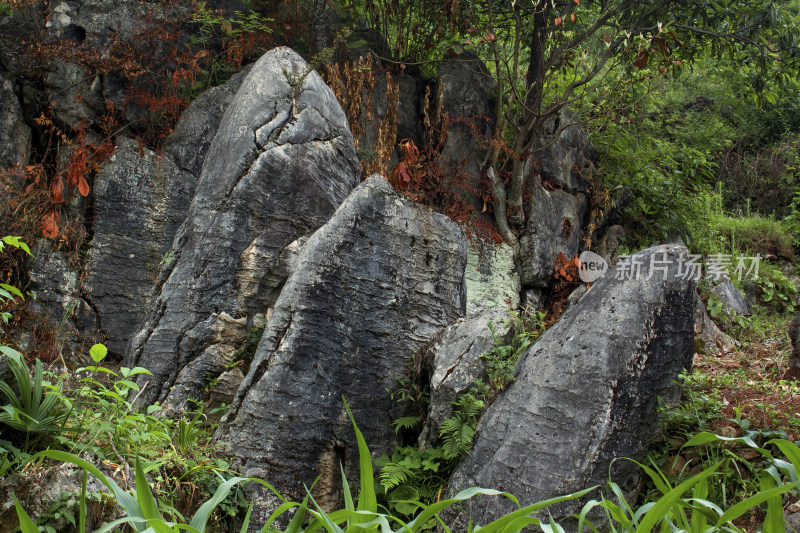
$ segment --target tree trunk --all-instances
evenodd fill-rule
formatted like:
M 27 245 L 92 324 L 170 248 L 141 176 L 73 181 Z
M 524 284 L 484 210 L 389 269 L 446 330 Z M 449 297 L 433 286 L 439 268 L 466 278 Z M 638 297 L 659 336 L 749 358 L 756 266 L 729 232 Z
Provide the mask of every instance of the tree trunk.
M 550 4 L 548 0 L 538 0 L 533 17 L 534 23 L 534 29 L 530 44 L 530 57 L 526 80 L 525 108 L 523 112 L 521 122 L 518 126 L 518 134 L 515 150 L 520 159 L 514 161 L 511 178 L 508 200 L 510 208 L 510 218 L 513 225 L 518 228 L 524 227 L 525 221 L 525 215 L 523 206 L 524 174 L 525 160 L 529 155 L 531 141 L 537 136 L 541 123 L 540 117 L 543 98 L 543 88 L 545 76 L 545 54 L 548 32 L 548 21 L 550 10 Z

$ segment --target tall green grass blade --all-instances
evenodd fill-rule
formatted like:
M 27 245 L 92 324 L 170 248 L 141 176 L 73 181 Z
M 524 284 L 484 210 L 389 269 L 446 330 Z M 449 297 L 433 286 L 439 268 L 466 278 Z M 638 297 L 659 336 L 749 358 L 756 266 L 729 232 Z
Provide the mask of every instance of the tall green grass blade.
M 82 473 L 81 488 L 79 506 L 79 518 L 78 533 L 85 533 L 85 527 L 87 511 L 86 497 L 88 477 L 88 472 L 84 469 L 82 469 Z
M 797 486 L 797 484 L 793 483 L 762 491 L 738 503 L 727 509 L 719 519 L 715 527 L 720 528 L 724 524 L 731 522 L 753 508 L 769 500 L 774 497 L 779 496 Z
M 540 510 L 562 502 L 581 498 L 582 497 L 598 488 L 598 486 L 594 486 L 589 488 L 567 495 L 544 500 L 524 507 L 491 522 L 480 528 L 476 527 L 474 531 L 480 531 L 483 533 L 491 533 L 502 530 L 505 526 L 518 518 L 528 515 Z
M 295 502 L 284 502 L 272 513 L 262 528 L 262 533 L 267 532 L 274 522 L 276 520 L 285 513 L 294 508 L 300 506 Z
M 800 476 L 800 447 L 785 439 L 772 439 L 765 444 L 774 444 L 786 457 L 791 463 L 793 467 L 793 472 L 788 469 L 793 482 L 798 481 L 798 476 Z
M 307 495 L 307 499 L 310 499 L 317 511 L 314 515 L 320 520 L 323 527 L 330 533 L 345 533 L 318 504 L 311 495 L 310 491 L 306 488 Z M 312 530 L 309 527 L 307 531 Z M 352 420 L 352 413 L 351 418 Z
M 776 495 L 767 500 L 767 512 L 764 523 L 762 527 L 762 533 L 785 533 L 785 528 L 784 524 L 782 499 L 780 495 Z M 762 474 L 759 481 L 761 491 L 765 491 L 775 487 L 775 480 L 767 474 Z
M 300 533 L 302 526 L 304 520 L 308 509 L 308 495 L 302 501 L 300 506 L 285 530 L 284 533 Z
M 345 508 L 346 509 L 354 512 L 355 508 L 354 502 L 350 488 L 343 466 L 340 462 L 340 468 L 342 479 L 343 494 L 344 498 Z M 347 528 L 348 530 L 352 524 L 348 520 Z
M 668 517 L 674 506 L 691 487 L 713 475 L 721 463 L 716 463 L 707 469 L 675 487 L 662 496 L 656 503 L 644 516 L 635 531 L 638 533 L 651 533 L 654 527 Z
M 252 500 L 248 506 L 247 512 L 243 520 L 242 526 L 239 533 L 246 533 L 249 528 L 249 525 L 253 508 L 253 504 Z
M 201 533 L 204 532 L 209 518 L 214 509 L 228 496 L 233 486 L 242 483 L 250 482 L 250 478 L 240 477 L 234 477 L 219 485 L 213 496 L 202 505 L 197 511 L 191 520 L 190 525 Z
M 708 526 L 706 515 L 696 507 L 695 508 L 690 520 L 691 531 L 704 532 Z M 708 495 L 708 483 L 705 478 L 696 484 L 693 493 L 694 499 L 705 499 Z
M 724 437 L 708 432 L 700 432 L 693 437 L 682 446 L 681 449 L 689 447 L 697 446 L 722 441 L 724 442 L 739 441 L 743 442 L 753 448 L 764 451 L 751 438 L 747 437 Z
M 158 504 L 153 495 L 138 456 L 135 463 L 135 474 L 136 496 L 144 517 L 149 520 L 158 519 L 163 520 L 158 509 Z
M 354 417 L 345 398 L 343 397 L 344 405 L 352 423 L 357 441 L 359 453 L 360 479 L 360 490 L 358 498 L 357 510 L 362 511 L 368 511 L 372 513 L 377 513 L 377 497 L 374 485 L 374 475 L 370 452 L 362 433 L 358 428 Z M 362 517 L 356 515 L 353 519 L 353 523 L 360 523 L 364 521 Z
M 30 517 L 22 507 L 17 498 L 16 495 L 13 495 L 14 503 L 17 515 L 20 523 L 21 533 L 39 533 L 39 529 Z

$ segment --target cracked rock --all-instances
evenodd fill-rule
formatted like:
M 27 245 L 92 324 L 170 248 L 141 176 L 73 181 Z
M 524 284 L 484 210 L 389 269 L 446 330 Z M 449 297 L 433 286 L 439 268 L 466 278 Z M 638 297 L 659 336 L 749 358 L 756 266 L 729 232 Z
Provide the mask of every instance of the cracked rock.
M 84 290 L 100 314 L 101 327 L 105 330 L 109 351 L 122 356 L 131 337 L 145 321 L 151 300 L 157 288 L 157 275 L 161 267 L 169 268 L 174 260 L 172 242 L 189 209 L 206 154 L 224 114 L 242 80 L 243 75 L 236 75 L 224 85 L 205 91 L 185 110 L 168 140 L 162 154 L 157 154 L 131 139 L 120 138 L 113 156 L 104 163 L 94 182 L 94 210 L 93 239 L 90 244 Z
M 390 453 L 398 440 L 391 423 L 399 414 L 400 406 L 387 394 L 405 374 L 410 358 L 443 328 L 463 315 L 465 306 L 464 275 L 467 242 L 462 230 L 451 220 L 401 196 L 380 175 L 374 175 L 356 188 L 327 224 L 314 233 L 301 250 L 295 268 L 280 295 L 248 373 L 215 437 L 226 443 L 244 475 L 266 478 L 285 495 L 302 497 L 304 483 L 310 486 L 320 472 L 322 476 L 314 489 L 315 499 L 326 508 L 338 501 L 341 463 L 349 476 L 358 476 L 358 454 L 353 431 L 342 400 L 345 396 L 373 454 Z M 272 508 L 266 494 L 259 492 L 253 517 L 257 525 Z
M 624 261 L 600 280 L 520 358 L 515 371 L 515 380 L 489 407 L 478 423 L 473 450 L 462 460 L 450 480 L 451 494 L 472 486 L 489 487 L 514 494 L 523 506 L 606 482 L 613 458 L 625 457 L 640 461 L 662 428 L 656 409 L 660 398 L 671 401 L 680 393 L 675 381 L 680 371 L 691 366 L 693 358 L 693 317 L 695 306 L 695 282 L 681 275 L 679 266 L 689 252 L 681 245 L 661 245 L 633 255 L 641 266 L 639 276 L 625 275 Z M 475 499 L 447 523 L 456 531 L 471 517 L 474 525 L 483 525 L 517 508 L 507 499 L 486 496 Z M 618 461 L 613 464 L 612 477 L 628 495 L 635 496 L 640 468 L 630 461 Z M 579 511 L 584 502 L 575 500 L 547 508 L 557 521 Z M 669 262 L 664 271 L 660 266 L 648 280 L 652 257 Z
M 293 51 L 282 46 L 267 53 L 252 67 L 229 106 L 207 153 L 190 209 L 173 243 L 176 260 L 159 274 L 163 283 L 144 324 L 131 340 L 124 363 L 148 368 L 153 376 L 141 376 L 140 385 L 148 384 L 139 399 L 147 404 L 162 399 L 179 412 L 183 397 L 194 397 L 202 391 L 181 389 L 180 396 L 168 398 L 180 372 L 200 357 L 215 334 L 209 316 L 226 313 L 235 320 L 266 312 L 274 303 L 283 280 L 274 273 L 284 265 L 280 255 L 289 244 L 323 226 L 359 180 L 360 168 L 346 119 L 333 93 L 316 72 L 306 72 L 306 63 Z M 289 113 L 287 122 L 266 137 L 277 136 L 262 147 L 256 141 L 256 131 Z M 198 365 L 207 380 L 216 378 L 220 370 L 217 365 Z M 191 331 L 192 342 L 182 342 Z
M 485 377 L 486 360 L 480 356 L 490 350 L 495 344 L 489 325 L 491 323 L 498 341 L 501 345 L 510 343 L 514 331 L 507 311 L 488 310 L 461 320 L 445 329 L 434 345 L 428 350 L 434 359 L 430 382 L 431 395 L 428 416 L 420 437 L 420 443 L 433 446 L 436 440 L 441 423 L 452 415 L 452 403 L 463 394 L 468 392 L 477 379 Z

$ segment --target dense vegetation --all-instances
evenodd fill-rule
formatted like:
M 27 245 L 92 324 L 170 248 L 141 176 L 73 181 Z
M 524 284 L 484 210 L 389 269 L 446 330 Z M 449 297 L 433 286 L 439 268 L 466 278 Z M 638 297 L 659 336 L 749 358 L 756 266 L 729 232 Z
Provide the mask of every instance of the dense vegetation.
M 6 340 L 23 312 L 26 247 L 43 236 L 54 239 L 79 262 L 86 249 L 86 223 L 71 216 L 70 203 L 89 194 L 92 173 L 110 152 L 116 132 L 125 127 L 149 147 L 160 147 L 182 109 L 205 88 L 219 84 L 270 46 L 289 43 L 332 76 L 336 60 L 376 30 L 386 42 L 369 41 L 385 68 L 416 68 L 433 79 L 440 59 L 474 51 L 498 81 L 493 136 L 481 139 L 487 204 L 500 237 L 513 244 L 524 222 L 525 158 L 535 156 L 545 125 L 566 106 L 590 135 L 598 156 L 597 189 L 608 204 L 625 188 L 633 194 L 616 220 L 626 228 L 624 247 L 629 252 L 679 234 L 695 254 L 762 256 L 760 277 L 750 280 L 760 300 L 751 317 L 728 314 L 704 285 L 700 292 L 714 320 L 743 345 L 723 358 L 699 358 L 695 372 L 683 376 L 683 404 L 664 408 L 665 437 L 642 468 L 650 482 L 640 501 L 630 503 L 612 481 L 603 490 L 603 498 L 589 502 L 579 520 L 602 515 L 619 531 L 683 530 L 688 531 L 783 531 L 783 506 L 798 500 L 798 384 L 781 378 L 790 347 L 785 332 L 797 306 L 795 254 L 800 244 L 800 87 L 797 40 L 800 29 L 800 2 L 741 1 L 462 1 L 360 0 L 353 2 L 306 2 L 290 15 L 288 2 L 251 1 L 245 11 L 213 10 L 198 2 L 184 21 L 164 21 L 156 32 L 119 45 L 110 56 L 93 55 L 68 43 L 49 43 L 37 30 L 38 2 L 0 1 L 0 17 L 18 16 L 20 35 L 2 35 L 1 44 L 26 65 L 33 81 L 54 58 L 70 56 L 96 69 L 136 81 L 130 105 L 146 109 L 128 124 L 122 110 L 109 108 L 104 129 L 64 131 L 43 106 L 37 120 L 40 143 L 27 167 L 12 170 L 28 186 L 0 188 L 2 222 L 0 308 Z M 84 470 L 75 493 L 67 493 L 33 523 L 18 504 L 22 533 L 119 519 L 106 531 L 126 523 L 136 531 L 238 530 L 250 515 L 243 487 L 249 480 L 240 478 L 210 441 L 219 413 L 198 410 L 185 420 L 160 417 L 158 404 L 141 411 L 133 407 L 137 387 L 131 378 L 147 369 L 119 368 L 106 360 L 102 345 L 92 348 L 90 359 L 44 369 L 40 360 L 55 361 L 54 352 L 24 355 L 4 345 L 15 380 L 0 385 L 3 398 L 0 476 L 18 475 L 39 480 L 52 460 L 73 463 Z M 408 445 L 381 459 L 377 484 L 366 445 L 361 438 L 361 480 L 354 500 L 345 478 L 345 508 L 326 514 L 311 498 L 282 505 L 273 518 L 295 511 L 286 531 L 430 530 L 443 523 L 436 513 L 488 489 L 474 489 L 445 500 L 447 474 L 470 445 L 480 410 L 511 380 L 514 362 L 545 328 L 545 316 L 516 316 L 514 340 L 487 352 L 491 378 L 458 401 L 434 449 Z M 454 195 L 446 192 L 426 148 L 414 153 L 416 189 L 405 193 L 451 215 Z M 487 531 L 516 531 L 533 523 L 545 531 L 561 531 L 559 524 L 526 516 L 555 502 L 542 502 L 481 528 Z M 424 412 L 427 390 L 404 383 L 393 393 L 413 411 Z M 161 39 L 174 44 L 173 56 L 156 62 L 157 46 L 141 49 Z M 419 416 L 397 420 L 398 432 L 419 430 Z M 62 143 L 73 149 L 65 170 L 56 157 Z M 322 11 L 335 5 L 338 23 L 331 27 Z M 108 491 L 91 489 L 85 471 L 99 479 Z M 301 29 L 313 30 L 314 39 L 300 39 Z M 744 291 L 747 280 L 733 279 Z

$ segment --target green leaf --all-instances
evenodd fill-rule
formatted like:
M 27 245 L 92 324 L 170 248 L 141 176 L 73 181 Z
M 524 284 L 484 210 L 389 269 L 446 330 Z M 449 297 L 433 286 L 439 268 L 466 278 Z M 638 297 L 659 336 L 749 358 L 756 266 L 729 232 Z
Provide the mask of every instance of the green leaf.
M 90 350 L 90 355 L 93 360 L 97 363 L 101 362 L 106 356 L 108 352 L 107 347 L 102 344 L 94 344 Z
M 14 493 L 13 497 L 16 510 L 18 518 L 20 523 L 21 533 L 39 533 L 39 529 L 22 507 L 19 502 L 15 494 Z
M 660 498 L 650 510 L 645 515 L 642 521 L 636 529 L 636 533 L 650 533 L 657 524 L 663 521 L 673 508 L 677 501 L 680 500 L 684 493 L 694 485 L 704 480 L 713 475 L 721 463 L 716 463 L 707 469 L 675 487 Z
M 234 477 L 219 485 L 213 496 L 202 505 L 195 514 L 189 525 L 196 529 L 201 533 L 205 531 L 208 519 L 213 511 L 229 494 L 233 486 L 242 483 L 246 484 L 252 478 L 238 477 Z
M 153 495 L 138 456 L 135 465 L 135 474 L 136 496 L 143 515 L 148 521 L 154 519 L 159 519 L 163 520 L 158 509 L 158 504 Z
M 369 450 L 362 433 L 358 428 L 352 413 L 346 400 L 343 395 L 343 400 L 345 408 L 351 420 L 357 440 L 359 452 L 360 478 L 360 490 L 357 509 L 361 511 L 377 512 L 377 498 L 374 486 L 373 467 Z

